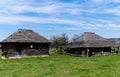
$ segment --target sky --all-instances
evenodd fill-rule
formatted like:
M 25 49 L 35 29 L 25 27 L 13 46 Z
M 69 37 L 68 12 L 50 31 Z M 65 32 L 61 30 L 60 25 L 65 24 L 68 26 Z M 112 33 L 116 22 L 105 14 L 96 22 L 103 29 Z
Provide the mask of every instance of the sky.
M 76 35 L 82 34 L 85 32 L 94 32 L 97 34 L 106 38 L 120 38 L 120 0 L 0 0 L 0 41 L 1 41 L 6 38 L 11 34 L 15 32 L 19 29 L 28 29 L 32 30 L 49 39 L 54 35 L 59 35 L 63 33 L 66 33 L 71 39 L 75 33 Z

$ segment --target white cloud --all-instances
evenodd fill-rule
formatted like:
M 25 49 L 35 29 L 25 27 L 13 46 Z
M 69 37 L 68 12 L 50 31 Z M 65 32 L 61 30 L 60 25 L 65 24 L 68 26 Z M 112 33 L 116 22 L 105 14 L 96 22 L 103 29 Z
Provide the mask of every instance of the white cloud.
M 108 24 L 108 26 L 114 28 L 119 29 L 120 28 L 120 24 L 115 24 L 112 23 Z
M 99 3 L 104 1 L 106 0 L 91 0 L 92 2 Z
M 120 6 L 116 7 L 105 9 L 104 10 L 105 13 L 115 15 L 120 16 Z
M 33 17 L 27 16 L 29 17 L 25 16 L 0 16 L 0 19 L 3 19 L 1 20 L 0 21 L 2 23 L 6 23 L 10 24 L 8 23 L 14 24 L 18 24 L 19 22 L 19 24 L 23 22 L 36 23 L 43 23 L 48 24 L 46 23 L 55 24 L 57 23 L 58 24 L 63 24 L 74 25 L 78 26 L 83 24 L 84 23 L 73 20 L 64 19 L 52 18 L 45 18 Z
M 79 5 L 81 4 L 73 3 L 65 3 L 52 1 L 48 1 L 38 2 L 39 3 L 35 2 L 32 2 L 32 0 L 29 1 L 25 0 L 19 0 L 15 1 L 17 0 L 9 1 L 11 0 L 5 0 L 7 1 L 0 2 L 0 6 L 1 4 L 0 8 L 2 8 L 2 12 L 5 12 L 3 13 L 2 14 L 18 14 L 27 12 L 40 13 L 45 13 L 50 15 L 59 14 L 59 16 L 62 12 L 62 14 L 65 13 L 69 14 L 74 15 L 78 14 L 82 12 L 93 12 L 93 10 L 89 9 L 88 10 L 86 9 L 87 10 L 80 8 L 84 6 Z M 1 14 L 1 11 L 0 13 Z
M 50 24 L 48 30 L 70 30 L 71 31 L 82 30 L 81 28 L 75 27 L 63 27 L 51 25 Z
M 113 23 L 115 23 L 115 19 L 114 21 L 109 20 L 109 18 L 105 20 L 106 19 L 100 19 L 98 15 L 96 18 L 88 17 L 81 16 L 85 13 L 84 12 L 92 14 L 94 17 L 94 14 L 111 14 L 115 15 L 120 16 L 120 7 L 112 7 L 114 8 L 107 7 L 107 4 L 111 2 L 120 2 L 120 0 L 109 0 L 108 2 L 104 0 L 90 0 L 89 3 L 90 1 L 89 5 L 88 4 L 88 3 L 81 4 L 75 3 L 67 3 L 52 1 L 44 1 L 44 0 L 40 2 L 34 2 L 34 0 L 28 0 L 30 1 L 24 0 L 5 0 L 1 2 L 0 3 L 0 20 L 1 18 L 0 23 L 3 24 L 21 24 L 27 22 L 32 23 L 36 23 L 53 24 L 60 24 L 71 25 L 75 27 L 76 28 L 66 28 L 69 30 L 77 30 L 77 27 L 81 28 L 80 27 L 88 29 L 96 29 L 104 27 L 104 25 L 109 25 L 106 27 L 119 28 L 118 26 Z M 34 13 L 38 13 L 39 15 L 35 17 L 31 15 L 30 17 L 29 14 L 26 16 L 22 15 L 22 13 L 32 13 L 30 12 Z M 42 13 L 44 14 L 48 14 L 49 17 L 42 17 L 38 16 Z M 97 4 L 103 5 L 101 4 L 104 3 L 104 5 L 102 6 L 98 6 Z M 77 16 L 73 18 L 71 17 L 75 15 L 77 15 Z M 86 6 L 91 6 L 92 4 L 92 7 L 86 7 Z M 67 15 L 66 17 L 64 16 Z M 108 24 L 111 23 L 113 24 Z
M 110 0 L 113 2 L 120 2 L 120 0 Z
M 120 0 L 90 0 L 91 2 L 99 4 L 103 3 L 103 4 L 115 2 L 116 3 L 120 2 Z
M 15 25 L 19 24 L 23 25 L 20 23 L 24 23 L 22 22 L 26 23 L 27 22 L 32 23 L 47 24 L 58 24 L 69 25 L 73 26 L 73 28 L 69 28 L 69 27 L 64 29 L 68 30 L 72 29 L 70 30 L 75 30 L 83 28 L 89 29 L 87 28 L 92 29 L 98 29 L 96 28 L 98 27 L 102 27 L 101 26 L 97 26 L 97 27 L 96 26 L 95 24 L 92 24 L 85 22 L 77 20 L 73 20 L 69 19 L 68 21 L 68 19 L 64 19 L 52 18 L 44 18 L 30 17 L 25 16 L 27 17 L 22 16 L 24 17 L 20 16 L 18 17 L 14 16 L 8 17 L 9 16 L 4 17 L 6 16 L 0 16 L 0 18 L 3 20 L 0 20 L 0 23 L 2 23 L 15 24 L 13 25 L 17 24 Z M 58 29 L 60 29 L 59 27 Z

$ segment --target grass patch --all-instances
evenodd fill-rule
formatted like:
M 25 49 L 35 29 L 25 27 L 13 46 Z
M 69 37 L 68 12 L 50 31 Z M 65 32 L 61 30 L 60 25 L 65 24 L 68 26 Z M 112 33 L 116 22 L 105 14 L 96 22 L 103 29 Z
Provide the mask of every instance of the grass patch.
M 88 57 L 90 58 L 84 57 L 77 57 L 71 56 L 60 54 L 55 53 L 48 57 L 36 57 L 30 58 L 14 59 L 10 59 L 4 60 L 0 59 L 0 77 L 119 77 L 120 75 L 120 55 L 101 56 L 97 57 Z

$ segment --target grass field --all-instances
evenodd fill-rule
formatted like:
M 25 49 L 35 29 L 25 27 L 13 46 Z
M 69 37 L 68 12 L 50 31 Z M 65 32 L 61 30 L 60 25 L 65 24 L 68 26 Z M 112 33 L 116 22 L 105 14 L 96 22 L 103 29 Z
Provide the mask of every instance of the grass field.
M 88 57 L 90 58 L 84 57 L 77 57 L 71 56 L 60 54 L 55 53 L 48 57 L 38 57 L 30 58 L 14 59 L 10 59 L 4 60 L 0 59 L 0 77 L 120 77 L 120 55 L 101 56 L 97 57 Z

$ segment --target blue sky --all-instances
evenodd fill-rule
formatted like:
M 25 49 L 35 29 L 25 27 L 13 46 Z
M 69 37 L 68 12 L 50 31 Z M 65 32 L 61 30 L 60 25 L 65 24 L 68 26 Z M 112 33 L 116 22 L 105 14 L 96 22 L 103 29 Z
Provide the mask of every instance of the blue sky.
M 94 32 L 106 38 L 116 38 L 120 37 L 120 0 L 4 0 L 0 1 L 0 41 L 7 37 L 18 29 L 29 29 L 33 30 L 38 33 L 48 38 L 48 39 L 54 35 L 58 35 L 64 33 L 65 33 L 70 37 L 71 37 L 75 34 L 81 34 L 85 32 Z

